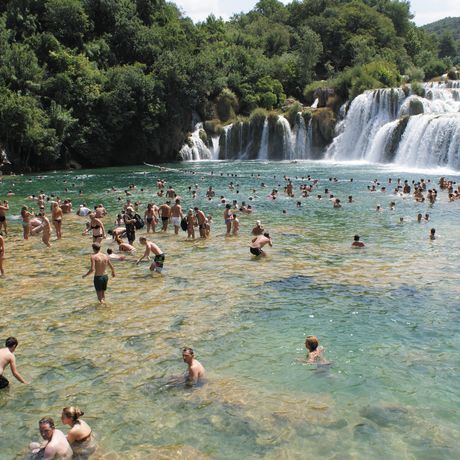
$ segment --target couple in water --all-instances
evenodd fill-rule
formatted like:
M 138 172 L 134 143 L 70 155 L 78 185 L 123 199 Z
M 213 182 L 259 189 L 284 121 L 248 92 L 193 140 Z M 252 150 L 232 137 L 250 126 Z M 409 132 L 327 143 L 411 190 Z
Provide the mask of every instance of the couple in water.
M 61 430 L 56 429 L 54 420 L 50 417 L 44 417 L 39 422 L 39 430 L 44 442 L 40 443 L 36 442 L 31 443 L 29 447 L 31 453 L 30 460 L 44 460 L 58 458 L 65 460 L 82 460 L 87 459 L 96 451 L 96 444 L 93 432 L 87 423 L 79 417 L 85 414 L 77 407 L 70 406 L 63 409 L 61 416 L 61 420 L 64 425 L 71 426 L 66 436 Z

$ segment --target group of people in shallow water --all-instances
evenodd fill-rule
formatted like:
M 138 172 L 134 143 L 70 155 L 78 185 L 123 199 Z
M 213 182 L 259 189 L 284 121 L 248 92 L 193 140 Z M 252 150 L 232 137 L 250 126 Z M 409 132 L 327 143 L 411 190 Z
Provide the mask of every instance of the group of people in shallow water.
M 136 256 L 136 231 L 144 226 L 148 235 L 159 230 L 166 233 L 171 223 L 176 236 L 182 230 L 187 232 L 187 238 L 194 239 L 196 227 L 200 238 L 205 239 L 210 237 L 211 232 L 212 216 L 196 206 L 184 213 L 181 204 L 182 200 L 170 186 L 164 194 L 166 180 L 157 179 L 158 197 L 166 196 L 166 202 L 157 207 L 153 202 L 148 203 L 142 218 L 139 214 L 140 203 L 128 199 L 116 219 L 114 228 L 106 231 L 104 220 L 108 215 L 104 206 L 98 203 L 92 211 L 85 203 L 79 205 L 76 215 L 89 219 L 83 234 L 92 236 L 92 253 L 90 257 L 90 266 L 83 278 L 93 274 L 93 281 L 99 303 L 104 303 L 108 280 L 107 270 L 116 277 L 113 262 L 127 260 L 126 255 Z M 33 458 L 88 458 L 95 450 L 96 446 L 94 434 L 88 424 L 80 418 L 84 413 L 76 407 L 65 407 L 61 415 L 62 424 L 71 426 L 67 436 L 56 427 L 53 419 L 47 416 L 39 421 L 39 430 L 44 442 L 32 443 L 30 449 Z M 62 224 L 64 215 L 72 212 L 72 202 L 40 192 L 37 196 L 31 195 L 30 199 L 38 201 L 39 211 L 35 215 L 26 205 L 21 208 L 21 222 L 24 239 L 41 234 L 43 243 L 50 248 L 50 239 L 53 225 L 57 240 L 62 239 Z M 437 192 L 428 179 L 410 183 L 398 179 L 393 194 L 412 198 L 418 202 L 428 201 L 432 205 L 437 201 Z M 239 235 L 240 226 L 238 214 L 249 215 L 253 213 L 253 206 L 233 200 L 231 204 L 221 195 L 218 204 L 224 207 L 223 216 L 227 237 Z M 0 352 L 0 389 L 9 387 L 9 382 L 3 374 L 8 365 L 15 379 L 25 384 L 29 384 L 18 371 L 14 354 L 19 342 L 13 337 L 9 337 Z M 137 239 L 143 249 L 142 255 L 133 260 L 137 264 L 149 259 L 151 272 L 162 273 L 166 255 L 161 248 L 144 235 Z M 206 372 L 203 366 L 196 358 L 193 350 L 187 347 L 182 350 L 182 358 L 188 367 L 184 382 L 190 386 L 205 381 Z M 258 219 L 251 231 L 252 237 L 249 247 L 250 254 L 257 258 L 266 256 L 266 246 L 273 247 L 272 238 Z M 4 275 L 5 238 L 8 234 L 7 214 L 10 210 L 8 200 L 0 201 L 0 274 Z M 324 356 L 324 351 L 315 336 L 307 336 L 305 343 L 307 351 L 307 364 L 328 364 Z M 320 181 L 309 176 L 301 179 L 310 182 L 299 186 L 300 197 L 306 198 L 312 196 L 320 201 L 324 196 L 318 192 Z M 454 191 L 454 182 L 441 177 L 439 189 L 448 191 L 449 202 L 460 199 L 460 186 Z M 342 208 L 342 201 L 326 187 L 323 195 L 333 203 L 333 208 Z M 290 198 L 295 198 L 295 192 L 291 178 L 285 176 L 284 193 Z M 103 243 L 110 237 L 118 246 L 118 253 L 109 248 L 106 254 L 102 252 Z M 387 187 L 374 180 L 367 191 L 386 193 Z M 351 245 L 356 249 L 366 246 L 356 234 Z M 279 199 L 279 189 L 273 189 L 266 198 L 272 200 Z M 207 201 L 211 201 L 216 197 L 211 185 L 206 192 Z M 418 213 L 417 222 L 430 220 L 429 215 Z M 198 185 L 188 187 L 193 199 L 197 195 Z M 137 188 L 133 183 L 125 195 L 130 196 Z M 46 214 L 45 205 L 50 204 L 51 223 Z M 430 239 L 436 239 L 436 232 L 433 227 L 430 231 Z M 231 182 L 228 189 L 234 190 L 240 186 Z M 390 202 L 390 210 L 394 211 L 396 206 L 395 200 Z M 348 203 L 354 203 L 353 196 L 348 196 Z M 329 182 L 339 182 L 336 178 L 329 178 Z M 378 204 L 376 211 L 380 212 L 384 209 Z M 297 200 L 297 208 L 303 204 Z M 283 208 L 283 214 L 287 214 L 287 210 Z M 388 185 L 393 183 L 389 178 Z

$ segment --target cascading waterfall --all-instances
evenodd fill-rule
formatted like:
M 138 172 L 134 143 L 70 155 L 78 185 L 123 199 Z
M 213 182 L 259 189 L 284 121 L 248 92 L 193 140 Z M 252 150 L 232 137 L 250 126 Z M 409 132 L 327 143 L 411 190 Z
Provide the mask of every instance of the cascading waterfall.
M 213 154 L 202 139 L 201 136 L 202 133 L 206 134 L 203 128 L 203 123 L 200 122 L 195 125 L 195 128 L 191 135 L 181 149 L 179 153 L 180 157 L 185 161 L 198 160 L 209 160 L 213 158 Z
M 319 108 L 305 113 L 297 113 L 291 126 L 287 118 L 281 115 L 272 115 L 236 122 L 222 128 L 219 135 L 207 137 L 202 123 L 196 123 L 194 130 L 181 150 L 180 155 L 183 160 L 223 159 L 292 160 L 315 159 L 324 157 L 339 161 L 362 160 L 374 163 L 394 163 L 409 167 L 429 168 L 439 166 L 460 170 L 460 81 L 449 81 L 438 83 L 427 83 L 412 92 L 411 87 L 367 91 L 354 99 L 350 105 L 344 104 L 340 110 L 333 140 L 325 152 L 324 145 L 330 142 L 331 136 L 324 142 L 324 125 L 321 120 L 324 109 Z
M 424 97 L 414 94 L 406 95 L 402 89 L 390 89 L 367 91 L 359 96 L 352 102 L 343 124 L 341 132 L 337 134 L 326 155 L 330 158 L 341 161 L 362 159 L 366 161 L 378 163 L 394 163 L 409 167 L 429 168 L 440 166 L 460 170 L 460 81 L 443 83 L 427 83 L 423 85 Z
M 269 128 L 268 119 L 266 118 L 264 122 L 261 141 L 260 148 L 258 154 L 258 159 L 261 160 L 268 160 L 268 148 L 269 132 Z

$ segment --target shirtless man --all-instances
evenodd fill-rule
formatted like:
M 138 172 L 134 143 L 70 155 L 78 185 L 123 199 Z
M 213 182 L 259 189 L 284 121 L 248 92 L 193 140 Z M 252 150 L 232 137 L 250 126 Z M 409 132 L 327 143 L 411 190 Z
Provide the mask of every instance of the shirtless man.
M 194 208 L 194 209 L 198 224 L 200 236 L 202 238 L 206 238 L 207 234 L 206 229 L 207 231 L 207 218 L 204 212 L 197 207 Z
M 4 272 L 3 263 L 5 252 L 5 246 L 4 239 L 1 232 L 0 233 L 0 276 L 2 277 L 4 276 Z
M 170 203 L 168 200 L 166 203 L 162 204 L 159 208 L 159 214 L 162 220 L 162 231 L 166 233 L 168 225 L 171 215 L 171 210 Z
M 105 304 L 105 292 L 107 288 L 108 276 L 105 272 L 106 272 L 107 267 L 110 267 L 112 273 L 112 277 L 115 277 L 115 271 L 110 259 L 107 255 L 100 253 L 101 246 L 97 243 L 92 243 L 93 252 L 94 252 L 91 256 L 91 266 L 87 273 L 81 277 L 83 278 L 87 277 L 91 273 L 95 272 L 94 279 L 94 285 L 97 295 L 98 299 L 101 304 Z
M 14 352 L 16 350 L 18 343 L 17 339 L 14 337 L 8 337 L 5 342 L 5 348 L 0 349 L 0 389 L 7 387 L 9 385 L 9 381 L 3 376 L 4 369 L 9 365 L 12 373 L 15 378 L 19 381 L 24 384 L 28 384 L 18 371 L 16 367 L 16 362 Z
M 188 374 L 186 377 L 186 386 L 192 386 L 198 383 L 205 378 L 205 370 L 203 366 L 199 361 L 195 359 L 194 355 L 194 351 L 190 348 L 187 347 L 183 349 L 182 354 L 183 361 L 188 365 Z
M 44 417 L 39 422 L 39 427 L 40 433 L 45 442 L 41 444 L 35 442 L 30 444 L 30 449 L 34 455 L 38 454 L 38 458 L 42 458 L 45 460 L 51 460 L 57 458 L 64 460 L 69 460 L 73 457 L 73 453 L 69 443 L 63 432 L 55 428 L 54 420 L 50 417 Z
M 0 231 L 1 231 L 3 227 L 5 236 L 9 235 L 8 234 L 7 229 L 6 216 L 6 212 L 9 210 L 9 206 L 8 201 L 4 200 L 6 201 L 1 202 L 0 205 Z
M 174 231 L 176 235 L 178 235 L 181 224 L 181 220 L 183 217 L 182 207 L 181 207 L 179 198 L 177 198 L 174 205 L 170 208 L 172 225 L 173 223 L 174 227 Z
M 173 199 L 176 197 L 176 193 L 174 189 L 170 186 L 167 191 L 166 194 L 167 197 Z
M 148 240 L 144 237 L 140 237 L 139 241 L 142 245 L 146 247 L 145 251 L 142 257 L 136 261 L 136 265 L 140 263 L 144 258 L 150 259 L 150 253 L 154 254 L 154 260 L 150 266 L 150 271 L 155 271 L 160 274 L 164 265 L 165 255 L 161 249 L 154 243 Z
M 271 248 L 272 246 L 272 240 L 269 234 L 268 233 L 264 233 L 263 235 L 256 236 L 252 241 L 250 247 L 250 253 L 256 256 L 256 257 L 260 256 L 265 257 L 266 253 L 262 250 L 262 246 L 263 248 L 267 243 Z
M 46 217 L 44 209 L 39 214 L 39 216 L 41 220 L 42 232 L 43 230 L 42 237 L 42 241 L 47 247 L 51 247 L 50 241 L 51 233 L 51 225 L 49 219 Z

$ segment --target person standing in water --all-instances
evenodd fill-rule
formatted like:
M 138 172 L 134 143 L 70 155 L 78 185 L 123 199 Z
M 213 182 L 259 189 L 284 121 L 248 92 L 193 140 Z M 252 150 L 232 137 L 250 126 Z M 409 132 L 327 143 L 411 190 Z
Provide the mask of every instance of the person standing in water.
M 159 208 L 159 214 L 162 220 L 162 230 L 163 232 L 167 232 L 167 228 L 171 217 L 171 211 L 170 202 L 166 200 L 166 203 L 162 204 Z M 180 226 L 180 221 L 179 224 Z
M 206 375 L 205 370 L 202 364 L 195 358 L 193 349 L 187 347 L 183 349 L 182 354 L 183 361 L 188 365 L 188 373 L 186 376 L 186 386 L 192 386 L 202 382 Z
M 182 207 L 181 207 L 179 198 L 177 198 L 174 205 L 170 208 L 171 216 L 171 221 L 174 227 L 174 231 L 176 235 L 178 235 L 181 224 L 181 220 L 183 217 Z
M 126 213 L 123 215 L 123 219 L 125 224 L 126 232 L 126 236 L 130 245 L 132 245 L 135 240 L 135 229 L 136 231 L 135 225 L 136 221 L 134 208 L 132 206 L 128 206 L 126 209 Z
M 8 366 L 10 366 L 13 376 L 19 381 L 24 384 L 28 384 L 28 382 L 23 378 L 19 372 L 16 367 L 16 362 L 14 353 L 18 345 L 18 340 L 14 337 L 8 337 L 5 342 L 5 348 L 0 349 L 0 389 L 5 388 L 9 385 L 9 381 L 3 375 L 4 370 Z
M 107 267 L 110 267 L 112 273 L 112 277 L 115 277 L 115 271 L 110 259 L 108 256 L 100 252 L 101 246 L 97 243 L 93 243 L 92 248 L 94 253 L 91 256 L 91 264 L 90 268 L 87 273 L 82 276 L 82 278 L 88 277 L 87 276 L 95 271 L 94 280 L 94 285 L 97 295 L 98 300 L 101 304 L 105 304 L 105 292 L 107 288 L 108 280 L 108 276 L 106 273 Z
M 150 259 L 150 253 L 154 254 L 154 260 L 150 267 L 150 271 L 155 271 L 161 273 L 164 265 L 165 255 L 161 249 L 154 243 L 148 240 L 144 237 L 140 237 L 139 241 L 142 245 L 146 247 L 145 251 L 142 257 L 136 261 L 136 266 L 145 258 Z
M 0 233 L 0 276 L 2 277 L 5 275 L 3 266 L 3 262 L 5 253 L 5 244 L 3 236 L 1 232 Z
M 365 247 L 365 245 L 361 240 L 360 242 L 360 237 L 359 235 L 355 235 L 354 237 L 354 241 L 353 241 L 351 246 L 354 247 Z
M 61 239 L 62 235 L 62 224 L 63 212 L 60 206 L 59 206 L 58 202 L 54 202 L 52 205 L 52 216 L 53 224 L 55 228 L 57 239 Z
M 46 216 L 44 210 L 40 210 L 39 217 L 41 221 L 42 233 L 42 241 L 47 247 L 51 247 L 50 241 L 51 233 L 51 225 L 49 220 Z
M 94 435 L 89 425 L 83 420 L 79 418 L 85 414 L 77 407 L 70 406 L 72 407 L 65 407 L 62 412 L 61 416 L 61 420 L 64 425 L 68 425 L 71 427 L 67 434 L 66 438 L 69 443 L 76 458 L 84 458 L 86 459 L 96 451 L 96 444 Z
M 260 256 L 265 257 L 267 253 L 262 249 L 267 243 L 271 248 L 272 246 L 272 240 L 269 234 L 270 233 L 264 233 L 263 235 L 255 236 L 257 237 L 253 238 L 250 246 L 250 253 L 256 256 L 256 257 Z
M 6 217 L 6 213 L 9 209 L 9 206 L 8 201 L 4 200 L 3 202 L 0 202 L 0 231 L 1 231 L 3 227 L 3 230 L 6 237 L 8 235 L 7 228 Z
M 41 444 L 36 442 L 31 443 L 29 447 L 33 454 L 34 454 L 33 459 L 40 459 L 49 460 L 57 458 L 61 460 L 70 460 L 73 456 L 72 450 L 63 432 L 55 428 L 54 420 L 50 417 L 44 417 L 39 422 L 39 428 L 41 436 L 46 442 Z
M 226 225 L 226 229 L 227 231 L 226 236 L 230 236 L 231 235 L 232 223 L 232 218 L 233 214 L 231 210 L 231 206 L 230 204 L 226 204 L 226 205 L 223 216 L 224 217 L 224 221 Z

